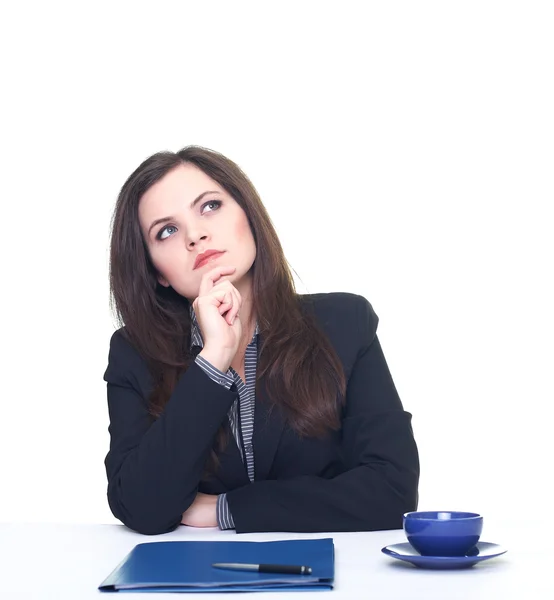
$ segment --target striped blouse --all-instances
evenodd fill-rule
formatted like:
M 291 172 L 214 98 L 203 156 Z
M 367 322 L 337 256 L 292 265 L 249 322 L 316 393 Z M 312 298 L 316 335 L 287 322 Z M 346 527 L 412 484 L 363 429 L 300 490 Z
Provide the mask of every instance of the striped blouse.
M 223 373 L 202 357 L 198 355 L 195 360 L 202 370 L 214 381 L 228 389 L 235 384 L 239 397 L 232 405 L 228 413 L 228 417 L 232 433 L 240 452 L 243 462 L 246 466 L 249 480 L 254 482 L 254 452 L 252 441 L 254 422 L 256 372 L 257 366 L 257 358 L 258 324 L 255 329 L 252 339 L 246 349 L 245 362 L 245 383 L 234 369 L 230 367 L 227 373 Z M 234 529 L 234 522 L 227 503 L 226 494 L 220 494 L 217 500 L 217 519 L 220 529 Z M 191 348 L 195 346 L 203 348 L 203 339 L 194 310 L 191 305 L 190 309 L 191 321 Z

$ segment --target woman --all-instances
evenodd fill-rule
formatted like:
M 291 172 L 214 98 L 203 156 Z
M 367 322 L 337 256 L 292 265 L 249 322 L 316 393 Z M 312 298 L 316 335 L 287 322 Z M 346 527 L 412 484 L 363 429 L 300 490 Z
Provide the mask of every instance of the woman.
M 123 185 L 115 208 L 111 243 L 110 276 L 113 303 L 123 327 L 112 335 L 107 373 L 111 444 L 106 460 L 109 504 L 114 515 L 132 529 L 145 534 L 167 533 L 182 523 L 189 526 L 235 528 L 237 532 L 270 531 L 318 532 L 389 529 L 402 527 L 402 513 L 416 509 L 419 462 L 408 413 L 404 412 L 376 335 L 378 319 L 367 299 L 348 293 L 297 295 L 278 237 L 254 187 L 236 164 L 218 153 L 199 147 L 187 147 L 177 153 L 157 153 L 142 163 Z

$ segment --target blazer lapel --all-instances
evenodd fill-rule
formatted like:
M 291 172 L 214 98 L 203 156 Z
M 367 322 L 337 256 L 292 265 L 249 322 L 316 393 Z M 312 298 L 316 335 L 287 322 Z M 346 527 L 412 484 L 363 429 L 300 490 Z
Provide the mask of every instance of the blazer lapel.
M 246 468 L 242 461 L 239 449 L 236 441 L 229 427 L 228 434 L 228 442 L 223 452 L 218 455 L 220 465 L 214 476 L 220 481 L 227 490 L 231 490 L 250 484 Z
M 246 467 L 243 463 L 241 457 L 238 447 L 230 428 L 228 430 L 228 442 L 222 453 L 217 454 L 220 464 L 215 473 L 210 478 L 216 479 L 223 485 L 226 490 L 230 490 L 247 485 L 249 481 Z M 191 347 L 191 352 L 195 358 L 202 349 L 202 346 L 194 343 Z M 196 332 L 196 336 L 200 335 Z
M 258 381 L 255 406 L 253 440 L 254 456 L 255 480 L 265 480 L 270 472 L 277 449 L 283 430 L 285 422 L 279 407 L 272 406 L 265 386 L 264 377 Z
M 280 439 L 284 429 L 285 421 L 279 408 L 272 405 L 265 386 L 265 378 L 261 378 L 257 383 L 255 403 L 253 439 L 255 480 L 265 480 L 270 472 Z M 219 456 L 220 466 L 214 476 L 227 490 L 231 490 L 248 485 L 250 481 L 248 477 L 247 469 L 243 462 L 236 441 L 229 429 L 229 440 L 227 446 Z M 261 342 L 258 338 L 258 349 Z M 202 350 L 198 346 L 198 351 Z

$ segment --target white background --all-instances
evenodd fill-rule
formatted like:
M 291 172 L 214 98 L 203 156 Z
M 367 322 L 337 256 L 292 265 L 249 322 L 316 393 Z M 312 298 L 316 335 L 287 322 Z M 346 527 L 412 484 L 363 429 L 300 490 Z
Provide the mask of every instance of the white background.
M 548 509 L 552 491 L 553 295 L 554 10 L 551 2 L 412 2 L 240 2 L 47 2 L 7 3 L 0 13 L 1 105 L 2 324 L 1 465 L 0 521 L 115 522 L 107 506 L 104 461 L 109 442 L 104 370 L 114 321 L 109 309 L 108 268 L 109 225 L 115 199 L 125 179 L 145 157 L 158 151 L 197 143 L 222 152 L 237 162 L 255 183 L 276 227 L 301 292 L 349 291 L 367 296 L 380 318 L 379 335 L 405 409 L 411 412 L 421 456 L 420 509 L 469 509 L 497 516 Z

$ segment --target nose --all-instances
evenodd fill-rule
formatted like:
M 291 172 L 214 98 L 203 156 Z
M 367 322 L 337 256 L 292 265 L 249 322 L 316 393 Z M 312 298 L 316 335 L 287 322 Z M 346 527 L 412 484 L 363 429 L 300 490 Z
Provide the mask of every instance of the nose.
M 189 233 L 186 237 L 186 242 L 188 249 L 193 249 L 200 241 L 204 241 L 208 239 L 208 235 L 204 233 Z

